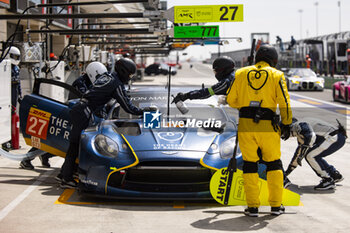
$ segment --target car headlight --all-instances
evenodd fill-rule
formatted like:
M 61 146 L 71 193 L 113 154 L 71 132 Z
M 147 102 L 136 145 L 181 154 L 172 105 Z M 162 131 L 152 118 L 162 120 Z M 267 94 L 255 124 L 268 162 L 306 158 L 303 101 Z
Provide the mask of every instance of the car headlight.
M 232 158 L 234 150 L 235 145 L 236 137 L 232 137 L 230 138 L 222 143 L 221 142 L 220 149 L 220 156 L 223 160 L 224 159 Z M 239 147 L 237 151 L 238 153 L 239 151 Z
M 295 84 L 299 84 L 300 82 L 295 80 L 291 80 L 292 83 Z
M 117 157 L 119 150 L 118 144 L 114 141 L 105 135 L 100 134 L 95 137 L 94 144 L 97 151 L 101 154 L 105 156 L 114 158 Z

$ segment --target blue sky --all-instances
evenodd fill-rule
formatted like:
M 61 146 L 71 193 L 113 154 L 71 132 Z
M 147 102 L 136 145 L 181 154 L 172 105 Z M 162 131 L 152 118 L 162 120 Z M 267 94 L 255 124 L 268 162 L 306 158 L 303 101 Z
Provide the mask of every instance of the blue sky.
M 300 14 L 302 18 L 302 36 L 303 38 L 316 36 L 316 7 L 318 10 L 318 35 L 324 35 L 339 32 L 339 13 L 338 0 L 234 0 L 209 0 L 205 1 L 201 0 L 168 0 L 168 7 L 186 5 L 205 5 L 236 4 L 244 4 L 244 22 L 222 23 L 210 23 L 214 25 L 220 25 L 220 36 L 238 36 L 243 38 L 243 42 L 239 43 L 233 40 L 227 45 L 221 47 L 221 51 L 229 51 L 247 48 L 250 46 L 250 36 L 251 32 L 270 32 L 270 42 L 275 43 L 277 34 L 281 37 L 283 41 L 290 41 L 291 34 L 296 39 L 300 39 Z M 350 0 L 341 0 L 341 31 L 350 31 Z M 185 51 L 199 58 L 204 58 L 209 56 L 209 52 L 217 52 L 218 46 L 192 46 Z M 314 5 L 318 1 L 318 7 Z M 299 9 L 304 12 L 299 13 Z

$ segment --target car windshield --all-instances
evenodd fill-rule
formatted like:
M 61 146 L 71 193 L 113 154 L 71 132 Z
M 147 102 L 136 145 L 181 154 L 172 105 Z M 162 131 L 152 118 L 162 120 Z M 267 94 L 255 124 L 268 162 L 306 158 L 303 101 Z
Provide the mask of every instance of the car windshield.
M 350 76 L 346 76 L 348 77 L 345 77 L 345 83 L 346 85 L 350 85 Z
M 190 111 L 184 115 L 178 110 L 175 104 L 170 104 L 170 109 L 169 116 L 173 119 L 198 119 L 205 120 L 209 119 L 222 120 L 223 122 L 227 121 L 225 113 L 222 109 L 214 106 L 214 104 L 209 103 L 215 103 L 218 101 L 209 99 L 205 101 L 186 101 L 186 105 Z M 163 116 L 167 115 L 167 92 L 140 92 L 138 93 L 131 93 L 130 97 L 133 104 L 138 107 L 142 108 L 151 106 L 157 106 L 160 112 Z M 140 117 L 127 113 L 121 108 L 119 114 L 119 118 L 135 119 Z M 177 91 L 171 94 L 176 96 Z M 202 113 L 205 112 L 205 115 Z M 171 100 L 173 99 L 171 96 Z
M 316 77 L 316 74 L 310 69 L 293 69 L 289 71 L 288 75 L 291 76 L 302 76 L 300 77 L 308 76 L 312 76 Z
M 161 63 L 160 66 L 162 69 L 168 69 L 169 67 L 167 64 L 163 63 Z

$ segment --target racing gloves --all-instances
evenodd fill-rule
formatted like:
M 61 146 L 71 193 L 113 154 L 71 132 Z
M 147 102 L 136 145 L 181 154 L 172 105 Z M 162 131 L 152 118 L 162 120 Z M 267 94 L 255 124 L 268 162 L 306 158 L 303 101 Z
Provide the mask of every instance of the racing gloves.
M 304 145 L 300 145 L 298 148 L 299 152 L 298 153 L 299 155 L 297 159 L 297 164 L 300 166 L 302 166 L 302 163 L 301 162 L 305 156 L 309 148 L 309 146 Z
M 174 97 L 172 102 L 170 103 L 175 103 L 175 104 L 180 101 L 184 101 L 188 99 L 187 93 L 185 93 L 185 94 L 181 92 L 179 93 Z
M 281 127 L 281 139 L 285 140 L 286 141 L 290 136 L 291 125 L 287 125 L 281 124 L 280 129 Z
M 306 145 L 299 145 L 296 150 L 292 159 L 285 173 L 285 176 L 288 176 L 298 165 L 301 166 L 302 166 L 302 164 L 301 162 L 307 153 L 307 152 L 310 147 Z
M 154 112 L 158 110 L 159 109 L 155 106 L 151 106 L 143 108 L 143 112 Z

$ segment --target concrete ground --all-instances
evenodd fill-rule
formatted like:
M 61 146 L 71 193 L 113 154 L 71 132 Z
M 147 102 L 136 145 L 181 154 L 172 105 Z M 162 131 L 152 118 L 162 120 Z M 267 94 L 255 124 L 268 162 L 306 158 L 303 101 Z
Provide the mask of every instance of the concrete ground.
M 324 191 L 314 191 L 313 186 L 317 185 L 320 180 L 304 160 L 302 167 L 298 167 L 289 177 L 293 184 L 290 188 L 301 195 L 303 206 L 293 207 L 287 207 L 287 214 L 276 217 L 266 214 L 262 214 L 257 218 L 250 218 L 243 215 L 243 206 L 222 206 L 213 202 L 199 203 L 187 202 L 125 201 L 115 201 L 81 197 L 73 190 L 62 191 L 54 180 L 64 159 L 56 157 L 50 159 L 51 168 L 43 168 L 38 157 L 32 162 L 36 169 L 31 171 L 19 169 L 19 162 L 0 157 L 0 232 L 8 233 L 21 232 L 31 233 L 64 232 L 105 232 L 132 233 L 175 232 L 286 232 L 348 232 L 350 215 L 350 202 L 349 198 L 350 188 L 350 162 L 349 158 L 350 144 L 348 140 L 345 146 L 340 150 L 327 158 L 328 162 L 336 167 L 346 179 L 337 185 L 336 190 Z M 185 85 L 205 83 L 206 86 L 216 83 L 209 65 L 195 64 L 191 70 L 186 64 L 171 81 L 175 84 Z M 295 97 L 292 101 L 292 107 L 299 108 L 311 113 L 320 108 L 320 103 L 327 103 L 345 108 L 345 113 L 349 114 L 349 107 L 342 104 L 332 102 L 327 99 L 330 94 L 326 91 L 314 93 L 290 92 Z M 296 139 L 292 139 L 282 142 L 282 158 L 286 168 L 296 148 Z M 145 77 L 145 84 L 162 85 L 166 83 L 166 76 Z M 30 149 L 21 141 L 22 148 L 12 153 L 22 153 Z M 326 118 L 335 114 L 326 110 L 317 115 Z M 260 211 L 269 211 L 269 207 L 261 207 Z M 343 116 L 343 120 L 349 123 L 349 116 Z M 349 124 L 347 126 L 349 135 Z

